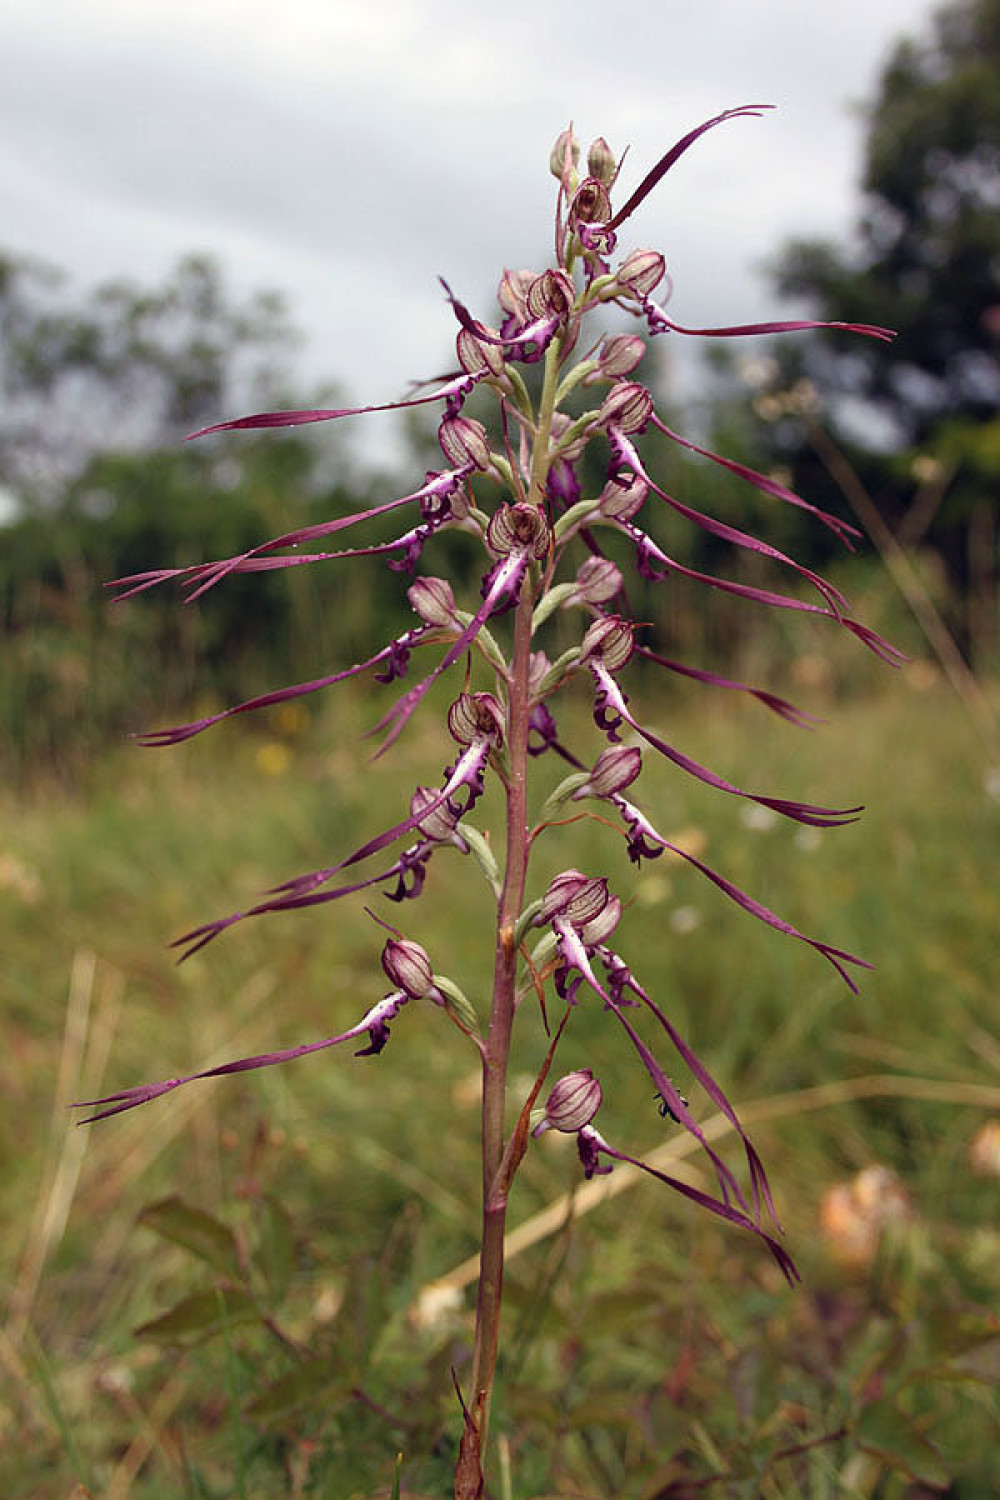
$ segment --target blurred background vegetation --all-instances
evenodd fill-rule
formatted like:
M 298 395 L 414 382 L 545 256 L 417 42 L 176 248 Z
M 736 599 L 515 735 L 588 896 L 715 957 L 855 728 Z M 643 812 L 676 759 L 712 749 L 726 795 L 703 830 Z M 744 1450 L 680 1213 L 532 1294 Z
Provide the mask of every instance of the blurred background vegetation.
M 332 427 L 181 442 L 191 429 L 239 412 L 335 400 L 295 384 L 295 337 L 274 294 L 234 302 L 220 267 L 192 257 L 159 289 L 123 282 L 83 294 L 50 269 L 0 256 L 0 675 L 6 1052 L 2 1251 L 11 1266 L 11 1323 L 0 1345 L 11 1398 L 0 1437 L 14 1467 L 12 1496 L 145 1495 L 385 1494 L 394 1450 L 410 1453 L 409 1493 L 444 1494 L 455 1427 L 446 1371 L 463 1357 L 464 1322 L 448 1299 L 435 1319 L 412 1316 L 423 1286 L 446 1274 L 474 1245 L 475 1126 L 470 1058 L 446 1055 L 425 1018 L 393 1038 L 376 1110 L 364 1069 L 345 1060 L 220 1086 L 94 1135 L 66 1130 L 65 1100 L 106 1087 L 336 1028 L 372 990 L 372 935 L 352 911 L 251 931 L 174 971 L 163 940 L 369 832 L 368 808 L 395 805 L 448 756 L 431 714 L 394 765 L 358 771 L 371 705 L 360 690 L 242 722 L 172 755 L 121 749 L 122 736 L 336 669 L 407 626 L 403 582 L 377 562 L 234 579 L 190 607 L 165 590 L 113 606 L 101 585 L 121 575 L 227 555 L 282 530 L 395 496 L 438 461 L 428 421 L 406 423 L 407 476 L 358 471 Z M 670 656 L 797 696 L 833 722 L 809 738 L 761 724 L 760 713 L 636 674 L 635 687 L 719 771 L 832 803 L 862 795 L 873 807 L 861 829 L 826 841 L 747 822 L 654 774 L 658 808 L 727 871 L 802 927 L 879 960 L 863 1001 L 848 996 L 794 945 L 752 930 L 664 863 L 635 888 L 634 941 L 653 923 L 671 939 L 643 970 L 735 1096 L 753 1105 L 808 1285 L 795 1301 L 779 1293 L 762 1258 L 644 1188 L 625 1221 L 609 1207 L 563 1221 L 511 1267 L 511 1345 L 498 1421 L 517 1481 L 510 1495 L 983 1496 L 996 1493 L 1000 1127 L 995 868 L 1000 776 L 996 721 L 1000 329 L 1000 3 L 966 0 L 890 57 L 870 112 L 858 232 L 851 245 L 790 244 L 771 273 L 808 316 L 897 326 L 894 346 L 817 333 L 713 355 L 700 398 L 663 415 L 681 431 L 859 524 L 869 540 L 851 557 L 825 531 L 651 433 L 642 449 L 667 490 L 770 540 L 842 586 L 856 614 L 910 653 L 912 665 L 894 676 L 845 636 L 679 584 L 634 593 L 635 612 Z M 474 994 L 489 962 L 472 939 L 485 914 L 456 874 L 412 920 Z M 760 561 L 662 521 L 672 553 L 690 566 L 761 584 Z M 663 1125 L 613 1053 L 600 1058 L 606 1085 L 623 1071 L 616 1127 L 651 1146 Z M 543 1152 L 523 1176 L 523 1218 L 559 1197 L 573 1168 Z M 462 570 L 464 554 L 443 537 L 424 559 L 428 571 Z M 153 1322 L 196 1292 L 208 1297 L 186 1329 Z M 579 1066 L 605 1045 L 595 1016 L 579 1023 Z M 591 832 L 593 858 L 628 882 L 624 859 Z M 181 1189 L 188 1207 L 151 1212 L 150 1200 Z
M 4 636 L 0 701 L 9 730 L 3 749 L 8 775 L 44 762 L 63 769 L 102 742 L 188 700 L 195 690 L 232 696 L 330 657 L 322 587 L 305 578 L 238 580 L 191 611 L 154 595 L 138 609 L 109 609 L 99 584 L 124 574 L 225 554 L 279 529 L 380 497 L 400 476 L 352 472 L 335 430 L 183 443 L 184 435 L 232 412 L 333 400 L 333 393 L 295 389 L 295 339 L 276 293 L 234 302 L 219 266 L 191 257 L 158 289 L 121 282 L 82 293 L 49 269 L 0 256 L 0 491 L 8 505 L 0 568 L 0 623 Z M 847 247 L 804 242 L 785 247 L 771 271 L 776 288 L 822 319 L 881 323 L 901 330 L 889 348 L 835 333 L 767 341 L 756 355 L 717 349 L 699 401 L 672 415 L 683 430 L 729 456 L 781 475 L 815 503 L 863 521 L 879 549 L 902 548 L 967 664 L 983 675 L 997 665 L 995 485 L 1000 471 L 998 340 L 1000 333 L 997 55 L 1000 9 L 984 0 L 945 11 L 932 39 L 902 44 L 887 66 L 870 118 L 857 240 Z M 648 437 L 644 445 L 674 491 L 767 534 L 810 566 L 851 572 L 835 540 L 800 512 L 780 510 L 716 467 Z M 755 659 L 785 655 L 782 630 L 762 613 L 716 596 L 710 610 L 680 587 L 644 598 L 643 613 L 707 665 L 742 651 Z M 371 587 L 367 571 L 340 573 L 336 638 L 347 652 L 398 624 L 397 590 Z M 722 543 L 699 533 L 676 541 L 696 568 L 731 565 Z M 408 423 L 410 466 L 436 462 L 427 422 Z M 920 647 L 902 608 L 887 600 L 884 609 L 910 646 Z M 864 588 L 872 574 L 872 549 L 852 569 Z

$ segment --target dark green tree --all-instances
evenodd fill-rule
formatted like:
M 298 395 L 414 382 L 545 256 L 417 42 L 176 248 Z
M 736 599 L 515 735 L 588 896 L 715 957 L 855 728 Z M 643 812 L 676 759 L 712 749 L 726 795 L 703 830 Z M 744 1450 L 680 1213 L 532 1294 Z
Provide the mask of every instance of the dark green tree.
M 1000 304 L 1000 0 L 965 0 L 937 13 L 929 40 L 904 40 L 894 50 L 882 74 L 878 96 L 870 108 L 862 182 L 865 198 L 856 247 L 846 250 L 815 242 L 794 243 L 785 251 L 777 271 L 780 290 L 818 303 L 824 317 L 877 321 L 900 330 L 895 346 L 872 353 L 816 340 L 841 388 L 878 406 L 903 443 L 923 444 L 952 416 L 982 423 L 994 419 L 1000 397 L 1000 366 L 997 362 Z
M 781 383 L 787 391 L 802 374 L 841 396 L 828 420 L 847 444 L 884 518 L 902 541 L 930 543 L 944 560 L 951 583 L 963 597 L 959 634 L 983 637 L 984 596 L 995 589 L 995 492 L 1000 473 L 1000 348 L 1000 0 L 963 0 L 938 12 L 925 39 L 900 41 L 889 57 L 870 108 L 862 175 L 863 207 L 855 243 L 845 247 L 810 241 L 792 243 L 783 253 L 774 273 L 780 291 L 803 300 L 821 318 L 881 323 L 900 330 L 893 347 L 848 348 L 834 335 L 818 335 L 799 347 L 797 366 L 784 364 Z M 810 454 L 803 423 L 776 423 L 775 440 L 811 495 L 815 492 L 816 458 Z M 935 466 L 939 483 L 916 485 Z

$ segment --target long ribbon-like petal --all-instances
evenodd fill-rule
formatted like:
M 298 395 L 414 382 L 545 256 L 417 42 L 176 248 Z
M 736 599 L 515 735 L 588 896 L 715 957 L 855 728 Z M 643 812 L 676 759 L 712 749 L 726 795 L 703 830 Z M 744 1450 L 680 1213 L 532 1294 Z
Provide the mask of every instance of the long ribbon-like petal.
M 172 946 L 185 948 L 182 959 L 189 957 L 231 925 L 247 917 L 325 903 L 397 875 L 402 879 L 406 876 L 405 856 L 390 868 L 360 883 L 317 894 L 318 889 L 340 872 L 371 857 L 416 828 L 420 828 L 438 808 L 447 807 L 456 822 L 470 810 L 482 793 L 484 774 L 492 743 L 483 737 L 473 740 L 446 774 L 444 786 L 418 803 L 407 818 L 369 840 L 333 866 L 294 878 L 269 892 L 269 898 L 246 910 L 201 926 L 176 940 Z M 463 787 L 468 793 L 464 806 L 456 807 L 454 800 Z M 418 844 L 411 865 L 423 857 Z
M 614 795 L 609 800 L 619 809 L 628 827 L 628 838 L 637 855 L 652 857 L 660 850 L 669 850 L 696 868 L 742 909 L 767 925 L 810 946 L 830 962 L 853 993 L 860 993 L 857 985 L 844 966 L 848 963 L 870 970 L 873 966 L 868 962 L 846 951 L 807 936 L 740 888 L 727 878 L 707 865 L 683 848 L 664 838 L 653 826 L 643 813 L 621 795 Z
M 837 330 L 861 335 L 885 342 L 893 342 L 897 336 L 895 331 L 881 326 L 835 321 L 799 320 L 775 320 L 749 324 L 702 328 L 690 328 L 679 324 L 669 318 L 657 304 L 648 299 L 643 304 L 651 334 L 673 332 L 688 336 L 711 337 L 739 337 L 812 330 Z
M 189 434 L 186 440 L 191 441 L 216 432 L 254 429 L 268 429 L 297 426 L 377 412 L 398 410 L 466 395 L 476 381 L 476 377 L 462 373 L 431 393 L 398 401 L 345 409 L 302 409 L 266 412 L 211 425 Z
M 907 656 L 873 630 L 852 618 L 811 602 L 708 574 L 689 568 L 668 555 L 652 538 L 632 523 L 617 521 L 610 523 L 630 537 L 637 549 L 639 572 L 645 577 L 657 582 L 666 575 L 656 573 L 651 564 L 653 560 L 666 570 L 713 588 L 769 607 L 792 610 L 819 615 L 831 619 L 851 632 L 870 650 L 889 665 L 897 667 L 905 663 Z
M 656 1087 L 668 1101 L 678 1121 L 701 1145 L 713 1163 L 724 1198 L 728 1201 L 730 1194 L 746 1208 L 746 1200 L 732 1171 L 710 1145 L 701 1129 L 666 1073 L 624 1016 L 617 1002 L 597 978 L 582 939 L 570 922 L 556 917 L 553 927 L 558 937 L 561 956 L 568 967 L 577 969 L 585 981 L 604 1004 L 624 1025 Z
M 386 514 L 414 501 L 446 500 L 468 471 L 468 467 L 429 474 L 422 486 L 416 491 L 386 503 L 328 521 L 296 529 L 259 544 L 244 552 L 222 560 L 170 569 L 159 569 L 127 576 L 112 581 L 107 587 L 123 589 L 114 599 L 120 602 L 159 584 L 174 579 L 185 579 L 191 590 L 186 599 L 190 603 L 230 574 L 253 570 L 254 560 L 285 547 L 294 548 L 333 534 L 369 519 Z
M 658 486 L 647 473 L 634 446 L 620 429 L 609 428 L 608 437 L 615 458 L 626 466 L 677 512 L 707 532 L 740 547 L 779 562 L 797 572 L 814 586 L 824 599 L 837 618 L 846 602 L 842 594 L 819 575 L 771 545 L 739 529 L 705 514 L 679 501 Z
M 720 124 L 736 118 L 759 117 L 773 105 L 754 104 L 741 106 L 727 110 L 690 131 L 683 137 L 658 161 L 621 208 L 603 228 L 608 231 L 613 231 L 630 216 L 656 186 L 681 155 L 705 133 Z
M 802 1280 L 792 1258 L 779 1242 L 753 1222 L 748 1216 L 724 1202 L 720 1202 L 691 1185 L 662 1172 L 642 1160 L 612 1147 L 592 1126 L 584 1126 L 580 1133 L 594 1158 L 603 1155 L 628 1163 L 660 1181 L 707 1210 L 731 1223 L 748 1230 L 766 1245 L 789 1285 L 794 1286 Z
M 610 949 L 604 948 L 598 950 L 608 970 L 611 986 L 617 997 L 622 997 L 625 989 L 632 989 L 665 1031 L 672 1044 L 702 1087 L 738 1133 L 743 1144 L 753 1185 L 756 1217 L 760 1219 L 760 1200 L 764 1202 L 775 1225 L 780 1229 L 767 1177 L 758 1153 L 746 1133 L 732 1105 L 717 1082 L 660 1008 L 636 980 L 622 959 Z M 665 1095 L 673 1110 L 676 1102 Z
M 636 645 L 635 654 L 654 662 L 675 673 L 712 686 L 743 692 L 755 698 L 780 717 L 800 728 L 811 728 L 813 724 L 823 722 L 818 717 L 807 712 L 779 696 L 759 688 L 736 681 L 702 669 L 698 669 L 667 658 L 645 646 Z
M 207 717 L 171 728 L 147 732 L 135 736 L 136 741 L 142 746 L 157 747 L 180 743 L 198 734 L 229 717 L 271 706 L 303 696 L 348 679 L 385 662 L 398 663 L 401 654 L 406 654 L 416 646 L 430 643 L 440 638 L 441 632 L 437 626 L 418 626 L 365 661 L 326 677 L 312 680 L 260 695 Z
M 629 711 L 626 697 L 605 666 L 593 660 L 587 663 L 597 689 L 595 704 L 595 720 L 611 739 L 615 739 L 617 726 L 623 721 L 629 724 L 643 739 L 676 765 L 698 779 L 715 788 L 757 803 L 795 821 L 819 827 L 832 827 L 855 821 L 863 809 L 860 805 L 844 809 L 834 809 L 748 792 L 718 775 L 667 743 L 641 725 Z
M 408 849 L 388 868 L 362 881 L 325 891 L 315 889 L 322 878 L 329 878 L 330 873 L 322 871 L 299 877 L 304 892 L 300 895 L 295 889 L 297 882 L 292 880 L 279 890 L 287 894 L 277 894 L 246 909 L 202 925 L 177 938 L 170 946 L 183 950 L 178 961 L 182 962 L 193 955 L 233 925 L 250 917 L 326 904 L 394 878 L 398 881 L 396 889 L 388 898 L 396 900 L 418 895 L 423 883 L 426 863 L 436 846 L 432 840 L 424 840 Z
M 192 1081 L 259 1069 L 296 1059 L 368 1033 L 371 1043 L 364 1053 L 375 1053 L 383 1050 L 389 1034 L 389 1022 L 394 1019 L 409 997 L 400 990 L 385 998 L 372 1007 L 356 1025 L 337 1035 L 320 1041 L 274 1052 L 251 1056 L 188 1075 L 128 1089 L 98 1099 L 76 1102 L 72 1108 L 97 1108 L 99 1112 L 78 1123 L 89 1124 L 146 1103 Z
M 673 431 L 654 412 L 651 419 L 654 425 L 671 440 L 690 451 L 708 459 L 740 477 L 761 491 L 807 512 L 813 515 L 838 536 L 853 551 L 853 538 L 860 538 L 862 533 L 854 526 L 810 503 L 777 481 L 745 465 L 729 459 L 697 444 Z

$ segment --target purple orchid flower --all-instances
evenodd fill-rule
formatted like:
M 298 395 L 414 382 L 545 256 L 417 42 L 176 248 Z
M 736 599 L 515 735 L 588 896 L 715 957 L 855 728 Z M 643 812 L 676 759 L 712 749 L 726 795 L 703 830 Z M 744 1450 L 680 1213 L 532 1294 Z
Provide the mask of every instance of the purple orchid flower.
M 589 1071 L 572 1075 L 558 1084 L 550 1097 L 539 1131 L 551 1127 L 576 1132 L 587 1177 L 597 1171 L 600 1152 L 641 1167 L 719 1216 L 745 1228 L 765 1242 L 791 1285 L 799 1278 L 792 1259 L 760 1223 L 763 1203 L 780 1233 L 768 1182 L 762 1163 L 724 1092 L 659 1008 L 635 980 L 624 961 L 605 945 L 604 938 L 620 916 L 620 903 L 607 892 L 606 882 L 569 871 L 557 877 L 550 885 L 536 921 L 549 921 L 556 937 L 562 966 L 557 983 L 573 1004 L 581 981 L 587 984 L 624 1028 L 671 1116 L 698 1141 L 714 1167 L 722 1196 L 718 1199 L 687 1186 L 608 1146 L 590 1124 L 602 1100 L 601 1091 Z M 732 1123 L 744 1143 L 753 1187 L 753 1207 L 749 1206 L 731 1169 L 713 1149 L 667 1072 L 663 1069 L 622 1008 L 628 988 L 632 990 L 661 1025 L 710 1098 Z M 603 986 L 593 970 L 591 955 L 599 955 L 608 973 L 608 984 Z M 574 970 L 579 979 L 569 981 Z
M 451 498 L 473 465 L 468 464 L 459 468 L 430 474 L 419 489 L 395 500 L 343 517 L 290 531 L 235 556 L 215 562 L 178 568 L 154 570 L 117 579 L 109 586 L 120 589 L 115 602 L 121 602 L 164 582 L 184 579 L 189 603 L 232 574 L 298 566 L 304 563 L 360 554 L 355 552 L 271 556 L 281 548 L 294 548 L 340 531 L 366 520 L 386 514 L 412 502 L 419 502 L 426 524 L 440 525 L 448 518 Z M 407 545 L 407 537 L 388 545 L 387 551 Z M 248 418 L 245 423 L 251 424 L 258 419 Z

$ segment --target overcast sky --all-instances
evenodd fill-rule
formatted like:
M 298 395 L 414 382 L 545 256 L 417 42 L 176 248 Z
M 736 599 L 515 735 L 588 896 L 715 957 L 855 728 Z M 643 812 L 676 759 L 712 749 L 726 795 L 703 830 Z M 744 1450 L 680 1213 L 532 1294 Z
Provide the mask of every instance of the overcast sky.
M 759 267 L 789 235 L 843 236 L 855 217 L 862 123 L 855 107 L 872 94 L 888 50 L 901 35 L 925 32 L 933 7 L 924 0 L 840 0 L 829 6 L 794 0 L 621 0 L 516 0 L 480 6 L 465 0 L 5 0 L 0 17 L 0 249 L 43 256 L 89 283 L 121 275 L 156 281 L 186 251 L 218 255 L 237 288 L 281 288 L 307 338 L 302 372 L 335 378 L 360 402 L 400 395 L 409 377 L 432 374 L 449 361 L 454 327 L 435 278 L 441 272 L 480 315 L 493 317 L 492 290 L 503 265 L 540 267 L 549 244 L 555 184 L 546 171 L 550 144 L 571 117 L 584 143 L 602 133 L 616 151 L 631 145 L 622 188 L 627 191 L 678 136 L 724 108 L 751 101 L 775 104 L 772 115 L 725 125 L 695 146 L 625 228 L 623 249 L 643 244 L 664 250 L 675 285 L 671 314 L 692 325 L 757 320 L 776 311 Z

